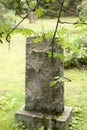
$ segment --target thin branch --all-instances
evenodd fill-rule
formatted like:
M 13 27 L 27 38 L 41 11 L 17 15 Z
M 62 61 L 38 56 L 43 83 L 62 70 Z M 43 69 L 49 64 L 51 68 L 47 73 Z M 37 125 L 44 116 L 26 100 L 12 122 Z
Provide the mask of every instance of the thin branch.
M 68 78 L 63 76 L 64 79 L 70 82 L 71 82 L 71 79 Z
M 28 0 L 26 0 L 26 3 L 29 8 L 31 11 L 35 11 L 36 9 L 37 8 L 38 8 L 41 1 L 42 0 L 37 0 L 37 3 L 33 9 L 31 8 L 28 2 Z
M 37 3 L 33 11 L 34 11 L 38 8 L 41 1 L 42 0 L 37 0 Z
M 30 7 L 28 1 L 29 0 L 26 0 L 26 5 L 27 3 L 28 7 Z
M 52 62 L 53 60 L 53 56 L 54 58 L 53 53 L 54 55 L 54 50 L 55 38 L 57 30 L 59 26 L 60 19 L 63 6 L 64 2 L 64 0 L 61 1 L 63 2 L 59 2 L 61 5 L 58 15 L 58 17 L 55 30 L 54 33 L 52 40 Z
M 64 22 L 60 20 L 59 19 L 59 23 L 62 24 L 87 24 L 86 22 L 81 23 L 77 21 L 75 22 Z
M 13 28 L 12 29 L 10 32 L 9 31 L 6 37 L 6 41 L 10 43 L 10 35 L 22 22 L 28 17 L 29 13 L 27 13 L 25 17 L 23 17 L 21 21 Z M 31 11 L 35 11 L 39 5 L 41 1 L 42 0 L 37 0 L 37 4 L 35 5 L 34 9 L 31 9 Z M 26 0 L 27 3 L 29 1 Z M 28 3 L 26 4 L 30 5 Z
M 3 43 L 2 39 L 2 35 L 4 35 L 4 32 L 1 32 L 0 35 L 0 43 Z
M 23 17 L 21 21 L 13 28 L 12 29 L 7 35 L 6 38 L 7 42 L 10 42 L 10 39 L 9 38 L 11 33 L 23 22 L 28 16 L 28 14 L 24 17 Z
M 60 5 L 59 14 L 58 15 L 58 19 L 56 25 L 56 26 L 52 40 L 52 60 L 53 58 L 54 46 L 55 42 L 55 38 L 56 34 L 59 24 L 59 23 L 62 24 L 87 24 L 87 23 L 82 23 L 74 22 L 76 23 L 68 22 L 64 22 L 60 20 L 62 10 L 64 2 L 64 0 L 59 1 L 61 0 L 58 0 L 58 1 Z M 7 42 L 11 43 L 10 42 L 10 35 L 22 22 L 28 17 L 29 13 L 27 12 L 26 16 L 21 18 L 23 19 L 13 28 L 12 29 L 9 33 L 8 31 L 6 38 Z M 28 2 L 28 0 L 26 0 L 26 3 L 31 11 L 34 11 L 39 7 L 41 0 L 37 0 L 37 3 L 33 9 L 31 8 Z
M 62 24 L 76 24 L 78 22 L 64 22 L 60 20 L 59 19 L 59 23 Z
M 26 0 L 26 3 L 28 7 L 32 12 L 33 10 L 30 6 L 28 0 Z
M 23 19 L 25 17 L 23 16 L 21 14 L 17 14 L 19 17 Z M 27 16 L 26 15 L 27 12 L 28 15 L 27 10 L 25 14 L 24 12 L 23 15 Z

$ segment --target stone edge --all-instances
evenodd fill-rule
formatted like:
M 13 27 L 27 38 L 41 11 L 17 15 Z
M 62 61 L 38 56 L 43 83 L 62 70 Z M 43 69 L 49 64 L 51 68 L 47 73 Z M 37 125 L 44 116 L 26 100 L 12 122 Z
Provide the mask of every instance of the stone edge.
M 46 120 L 52 120 L 52 119 L 56 120 L 56 122 L 60 123 L 61 125 L 61 123 L 66 125 L 66 123 L 67 121 L 69 125 L 69 121 L 71 120 L 72 112 L 72 107 L 66 106 L 64 107 L 64 111 L 60 116 L 48 115 L 46 113 Z M 43 118 L 45 114 L 43 114 L 39 112 L 35 112 L 31 111 L 33 112 L 29 111 L 31 112 L 25 111 L 25 106 L 23 106 L 18 110 L 17 111 L 15 114 L 16 120 L 20 121 L 24 121 L 22 120 L 21 119 L 22 115 L 24 117 L 28 117 L 26 118 L 30 117 L 35 118 L 36 117 L 40 119 L 42 119 Z

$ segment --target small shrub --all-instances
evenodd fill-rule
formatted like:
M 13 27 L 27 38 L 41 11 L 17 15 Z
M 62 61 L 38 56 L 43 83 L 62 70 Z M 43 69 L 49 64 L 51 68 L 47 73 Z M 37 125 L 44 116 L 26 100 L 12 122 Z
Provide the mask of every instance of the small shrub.
M 84 68 L 82 67 L 86 68 L 87 62 L 87 35 L 85 32 L 82 36 L 78 37 L 74 40 L 72 44 L 69 48 L 65 50 L 65 60 L 64 61 L 65 65 L 64 63 L 66 69 L 67 68 L 74 66 L 72 67 Z

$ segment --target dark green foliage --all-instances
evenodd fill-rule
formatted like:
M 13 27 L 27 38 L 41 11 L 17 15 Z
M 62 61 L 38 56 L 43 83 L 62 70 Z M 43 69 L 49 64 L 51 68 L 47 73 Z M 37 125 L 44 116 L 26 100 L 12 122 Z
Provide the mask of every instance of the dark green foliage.
M 21 122 L 17 123 L 15 121 L 15 123 L 12 127 L 13 130 L 28 130 L 25 125 Z
M 13 126 L 13 130 L 28 130 L 30 129 L 26 128 L 26 126 L 21 122 L 17 123 L 16 122 Z M 45 130 L 44 127 L 45 126 L 43 126 L 38 129 L 39 130 Z M 47 130 L 53 130 L 49 128 L 48 128 Z
M 74 108 L 73 113 L 72 121 L 69 126 L 69 130 L 82 130 L 82 127 L 85 123 L 84 117 L 82 116 L 83 110 L 81 108 L 77 107 L 78 108 Z M 85 128 L 84 130 L 86 130 Z
M 66 2 L 65 0 L 64 13 L 66 16 L 78 16 L 78 12 L 77 7 L 81 2 L 83 0 L 67 0 Z
M 79 16 L 80 21 L 85 20 L 87 19 L 87 0 L 83 0 L 79 6 L 78 4 L 78 8 Z
M 87 66 L 87 33 L 86 32 L 82 35 L 79 36 L 81 37 L 78 37 L 74 40 L 72 44 L 69 48 L 65 50 L 65 68 L 72 67 L 73 66 L 74 67 L 75 66 L 79 68 L 82 68 Z
M 44 10 L 44 16 L 47 17 L 52 17 L 50 18 L 57 17 L 58 16 L 58 12 L 60 5 L 58 1 L 59 0 L 56 0 L 53 2 L 49 0 L 49 2 L 47 2 L 45 0 L 41 1 L 41 5 L 40 3 L 41 6 Z M 77 7 L 81 2 L 83 0 L 67 0 L 65 1 L 64 2 L 64 7 L 62 9 L 62 16 L 72 16 L 70 15 L 74 16 L 78 16 L 78 12 Z
M 26 0 L 17 0 L 19 1 L 15 0 L 8 0 L 8 3 L 7 1 L 5 2 L 2 0 L 4 5 L 8 8 L 11 9 L 16 10 L 16 14 L 23 14 L 31 10 L 29 9 L 32 9 L 33 10 L 35 6 L 36 2 L 36 0 L 32 1 L 27 0 L 27 3 Z M 41 8 L 43 8 L 44 12 L 44 16 L 47 17 L 52 17 L 50 18 L 56 17 L 58 16 L 58 12 L 60 5 L 58 1 L 59 0 L 41 0 L 40 3 Z M 81 2 L 83 0 L 68 0 L 64 1 L 64 6 L 62 10 L 63 12 L 62 11 L 63 16 L 72 16 L 70 15 L 77 16 L 78 14 L 77 7 Z
M 44 10 L 44 15 L 45 17 L 49 17 L 54 18 L 52 17 L 57 17 L 58 13 L 59 4 L 57 0 L 55 0 L 55 2 L 50 1 L 48 2 L 47 2 L 44 0 L 43 1 L 42 0 L 40 5 Z

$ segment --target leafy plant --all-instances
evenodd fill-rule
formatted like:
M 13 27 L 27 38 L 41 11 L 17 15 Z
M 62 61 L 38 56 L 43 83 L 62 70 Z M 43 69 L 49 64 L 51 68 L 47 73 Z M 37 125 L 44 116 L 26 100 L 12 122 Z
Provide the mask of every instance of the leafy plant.
M 12 98 L 12 96 L 11 95 L 7 95 L 5 96 L 1 96 L 0 99 L 0 110 L 2 110 L 6 112 L 11 110 L 14 106 L 15 104 L 16 98 Z
M 82 115 L 82 109 L 78 107 L 74 107 L 73 114 L 72 121 L 69 126 L 69 130 L 78 130 L 76 129 L 81 130 L 82 130 L 82 127 L 84 124 L 85 123 L 83 118 Z
M 79 6 L 78 4 L 79 16 L 79 20 L 82 22 L 86 20 L 87 20 L 87 0 L 83 0 Z
M 17 123 L 15 121 L 15 123 L 12 128 L 14 129 L 12 130 L 29 130 L 29 128 L 25 128 L 27 127 L 21 122 Z M 43 126 L 38 129 L 39 130 L 44 130 L 44 126 Z M 53 130 L 49 128 L 48 128 L 47 130 Z
M 13 130 L 30 130 L 28 129 L 27 129 L 25 125 L 21 122 L 16 123 L 16 121 L 13 126 L 12 125 Z
M 83 35 L 81 35 L 75 39 L 73 40 L 75 41 L 73 41 L 71 46 L 65 50 L 65 60 L 64 58 L 65 62 L 64 60 L 65 64 L 65 67 L 68 67 L 75 66 L 79 68 L 81 67 L 85 67 L 87 63 L 87 36 L 85 32 Z

